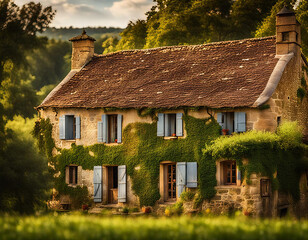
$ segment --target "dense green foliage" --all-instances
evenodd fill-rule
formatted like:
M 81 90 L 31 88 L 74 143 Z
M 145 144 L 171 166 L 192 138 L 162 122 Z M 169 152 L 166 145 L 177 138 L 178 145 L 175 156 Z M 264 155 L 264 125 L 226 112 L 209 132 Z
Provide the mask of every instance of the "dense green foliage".
M 139 48 L 149 48 L 170 45 L 200 44 L 204 43 L 253 37 L 258 26 L 264 18 L 268 16 L 272 7 L 278 0 L 264 0 L 260 1 L 248 0 L 240 0 L 236 1 L 226 0 L 155 0 L 156 4 L 146 13 L 147 19 L 129 23 L 125 30 L 121 34 L 121 40 L 117 45 L 110 49 L 110 51 Z
M 47 160 L 43 155 L 39 154 L 34 144 L 34 140 L 29 130 L 33 126 L 34 120 L 27 119 L 26 121 L 20 116 L 11 121 L 6 124 L 6 141 L 5 150 L 2 156 L 3 158 L 0 162 L 0 212 L 8 212 L 31 213 L 38 207 L 46 205 L 43 203 L 48 197 L 49 182 L 50 176 L 47 167 Z
M 30 129 L 31 120 L 25 120 L 21 117 L 33 117 L 35 111 L 33 108 L 37 103 L 37 97 L 32 85 L 33 78 L 28 70 L 27 56 L 35 49 L 39 48 L 47 40 L 37 38 L 36 33 L 41 32 L 46 28 L 52 19 L 54 14 L 51 7 L 43 8 L 41 4 L 32 2 L 19 7 L 9 0 L 0 1 L 0 211 L 10 212 L 29 213 L 33 212 L 37 206 L 42 205 L 49 187 L 48 180 L 47 162 L 43 155 L 39 154 L 29 131 L 23 129 Z
M 242 172 L 242 175 L 249 179 L 249 176 L 253 173 L 258 173 L 271 178 L 273 183 L 278 185 L 279 190 L 283 191 L 292 195 L 295 200 L 299 200 L 299 180 L 301 172 L 307 170 L 308 163 L 303 161 L 307 148 L 302 142 L 302 136 L 300 131 L 296 122 L 290 122 L 282 124 L 278 129 L 276 133 L 253 131 L 247 132 L 243 134 L 237 134 L 231 137 L 221 137 L 205 147 L 204 151 L 205 157 L 209 161 L 215 161 L 221 159 L 231 159 L 236 160 L 237 164 Z M 243 161 L 248 158 L 248 162 Z M 278 175 L 275 177 L 275 172 Z
M 17 239 L 26 240 L 35 239 L 40 240 L 63 239 L 89 239 L 93 240 L 98 239 L 108 239 L 112 240 L 131 239 L 137 240 L 144 239 L 180 239 L 187 240 L 204 239 L 208 240 L 212 239 L 221 240 L 229 239 L 244 240 L 259 240 L 263 239 L 272 240 L 293 240 L 306 239 L 308 234 L 308 222 L 304 220 L 300 221 L 288 220 L 269 220 L 251 219 L 243 217 L 236 218 L 218 217 L 179 217 L 173 218 L 129 217 L 125 218 L 121 217 L 106 217 L 73 215 L 64 215 L 55 217 L 54 216 L 30 217 L 12 217 L 0 218 L 0 239 L 13 240 Z

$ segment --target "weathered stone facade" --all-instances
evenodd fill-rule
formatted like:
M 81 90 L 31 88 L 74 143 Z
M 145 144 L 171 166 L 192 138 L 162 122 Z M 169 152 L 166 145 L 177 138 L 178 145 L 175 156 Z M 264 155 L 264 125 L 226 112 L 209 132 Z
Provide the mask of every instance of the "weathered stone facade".
M 212 116 L 216 119 L 219 112 L 245 112 L 246 130 L 275 131 L 279 123 L 285 121 L 297 121 L 303 128 L 304 133 L 308 135 L 308 97 L 298 98 L 297 91 L 301 84 L 301 78 L 304 77 L 308 86 L 307 73 L 301 68 L 306 64 L 300 52 L 299 43 L 293 43 L 298 29 L 295 16 L 291 15 L 289 19 L 278 20 L 280 26 L 277 35 L 277 55 L 294 53 L 285 68 L 276 70 L 275 74 L 282 74 L 275 89 L 271 86 L 266 86 L 266 90 L 273 88 L 274 92 L 267 98 L 263 105 L 263 109 L 254 107 L 211 109 L 201 108 L 201 110 L 187 110 L 187 114 L 196 118 L 207 118 Z M 247 179 L 237 179 L 235 185 L 224 185 L 222 178 L 222 169 L 218 160 L 216 167 L 217 193 L 215 197 L 209 201 L 205 201 L 202 205 L 202 210 L 210 209 L 211 212 L 219 214 L 239 210 L 248 215 L 261 216 L 278 216 L 284 214 L 286 207 L 289 212 L 299 216 L 307 214 L 308 191 L 306 175 L 301 176 L 300 187 L 300 201 L 294 204 L 291 197 L 281 194 L 277 190 L 273 191 L 268 189 L 266 194 L 262 193 L 261 185 L 267 178 L 255 174 L 251 174 L 248 185 Z M 48 107 L 39 109 L 40 118 L 49 118 L 53 128 L 52 136 L 55 142 L 56 148 L 69 149 L 73 143 L 77 145 L 90 146 L 96 144 L 105 144 L 112 147 L 122 143 L 107 143 L 98 142 L 98 123 L 101 119 L 103 114 L 122 114 L 122 129 L 133 123 L 153 123 L 153 119 L 149 116 L 141 117 L 136 109 L 121 109 L 105 112 L 103 108 L 64 108 Z M 72 69 L 77 69 L 83 66 L 94 55 L 93 40 L 84 34 L 73 40 Z M 59 117 L 63 115 L 80 116 L 80 137 L 72 140 L 66 140 L 60 139 Z M 71 187 L 86 186 L 91 199 L 94 193 L 93 180 L 93 171 L 83 169 L 78 165 L 78 184 Z M 126 205 L 139 206 L 139 200 L 132 190 L 132 180 L 127 175 L 127 190 Z M 290 42 L 283 41 L 281 34 L 289 29 L 292 32 Z M 103 194 L 102 201 L 103 205 L 108 202 L 105 196 L 108 188 L 103 180 L 102 189 Z M 173 113 L 184 113 L 184 109 L 166 110 L 161 111 L 166 114 Z M 187 133 L 183 122 L 183 134 L 180 138 L 187 138 Z M 296 25 L 296 28 L 289 28 L 289 25 Z M 54 149 L 54 155 L 59 154 Z M 169 162 L 169 158 L 163 161 Z M 169 142 L 168 137 L 164 139 Z M 192 208 L 191 204 L 186 206 Z M 80 39 L 85 41 L 80 43 Z M 157 187 L 162 188 L 161 184 Z M 82 39 L 85 35 L 86 39 Z

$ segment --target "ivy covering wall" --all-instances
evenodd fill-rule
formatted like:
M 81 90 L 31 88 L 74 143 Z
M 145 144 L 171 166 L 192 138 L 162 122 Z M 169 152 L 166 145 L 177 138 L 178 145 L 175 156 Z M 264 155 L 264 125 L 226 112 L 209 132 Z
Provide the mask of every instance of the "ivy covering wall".
M 140 206 L 153 205 L 160 197 L 158 186 L 159 180 L 159 166 L 161 161 L 185 162 L 194 161 L 198 162 L 200 200 L 205 199 L 210 199 L 215 195 L 216 177 L 216 160 L 223 158 L 236 160 L 244 175 L 249 176 L 253 171 L 271 177 L 280 189 L 291 194 L 297 199 L 299 195 L 298 183 L 300 174 L 297 170 L 302 167 L 306 147 L 300 143 L 300 133 L 292 125 L 289 133 L 283 130 L 277 133 L 254 132 L 254 131 L 235 135 L 230 137 L 220 136 L 220 127 L 214 118 L 198 119 L 186 114 L 183 117 L 187 134 L 186 139 L 166 140 L 156 136 L 157 131 L 156 122 L 150 123 L 136 123 L 130 124 L 123 130 L 123 143 L 115 146 L 107 146 L 103 144 L 97 144 L 90 146 L 72 145 L 71 149 L 57 149 L 60 154 L 54 155 L 55 144 L 51 136 L 52 126 L 49 119 L 39 119 L 35 125 L 34 134 L 38 140 L 39 148 L 48 156 L 52 171 L 61 173 L 55 180 L 55 188 L 62 194 L 68 194 L 73 198 L 78 198 L 79 202 L 85 201 L 88 194 L 86 187 L 73 188 L 65 184 L 65 167 L 70 164 L 76 164 L 85 169 L 92 170 L 94 166 L 109 164 L 127 166 L 127 174 L 131 177 L 133 190 L 140 200 Z M 247 158 L 251 160 L 245 165 L 242 160 Z M 277 170 L 277 178 L 272 177 Z M 289 141 L 290 134 L 294 137 Z

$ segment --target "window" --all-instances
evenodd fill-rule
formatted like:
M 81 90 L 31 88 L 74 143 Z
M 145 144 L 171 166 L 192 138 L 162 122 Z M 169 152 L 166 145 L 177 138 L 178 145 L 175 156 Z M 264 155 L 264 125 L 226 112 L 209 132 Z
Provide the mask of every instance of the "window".
M 80 118 L 79 116 L 69 115 L 62 115 L 59 119 L 59 134 L 60 139 L 67 140 L 80 139 Z
M 289 41 L 289 32 L 282 32 L 282 41 Z
M 106 116 L 108 117 L 108 137 L 107 142 L 110 143 L 116 143 L 117 141 L 117 115 L 110 115 Z
M 99 142 L 112 143 L 121 143 L 122 141 L 122 115 L 118 114 L 111 114 L 107 115 L 105 114 L 103 115 L 102 116 L 102 121 L 98 122 L 98 140 Z
M 221 127 L 222 129 L 222 134 L 227 135 L 229 135 L 234 132 L 245 132 L 246 130 L 246 116 L 245 112 L 224 112 L 222 113 L 217 113 L 217 121 Z
M 261 179 L 260 182 L 260 191 L 261 197 L 269 197 L 270 195 L 270 180 L 268 179 Z
M 183 136 L 183 118 L 182 120 L 183 114 L 181 113 L 173 113 L 167 114 L 160 113 L 158 114 L 157 129 L 157 136 L 174 137 L 178 136 Z
M 69 184 L 74 185 L 78 184 L 78 166 L 67 166 L 66 169 L 66 183 Z
M 277 119 L 277 127 L 279 127 L 281 123 L 281 116 L 278 116 Z
M 236 162 L 234 161 L 224 161 L 220 163 L 223 171 L 223 185 L 236 185 L 237 176 L 236 175 L 237 170 L 236 169 Z
M 160 193 L 163 201 L 173 201 L 180 197 L 181 193 L 187 189 L 193 188 L 197 188 L 197 175 L 198 177 L 197 168 L 197 162 L 176 162 L 178 163 L 166 161 L 160 163 Z

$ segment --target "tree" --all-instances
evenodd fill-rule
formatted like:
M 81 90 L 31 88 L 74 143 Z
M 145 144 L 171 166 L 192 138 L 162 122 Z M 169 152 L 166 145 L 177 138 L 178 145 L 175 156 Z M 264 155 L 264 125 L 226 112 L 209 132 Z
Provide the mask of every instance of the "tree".
M 53 18 L 54 14 L 55 14 L 51 7 L 42 8 L 42 4 L 31 2 L 24 5 L 20 8 L 10 0 L 4 0 L 0 2 L 0 83 L 3 79 L 3 67 L 7 60 L 13 61 L 14 65 L 19 66 L 26 63 L 26 54 L 30 51 L 41 46 L 43 39 L 35 37 L 37 32 L 42 32 L 49 24 Z
M 257 1 L 251 0 L 239 0 L 235 1 L 231 0 L 155 0 L 157 6 L 153 6 L 150 11 L 146 13 L 148 19 L 142 24 L 145 28 L 138 33 L 138 41 L 140 44 L 137 48 L 134 44 L 136 36 L 136 26 L 130 23 L 122 34 L 122 38 L 117 46 L 117 49 L 141 48 L 143 43 L 143 48 L 148 48 L 171 45 L 199 44 L 216 41 L 220 41 L 245 38 L 246 37 L 252 37 L 257 27 L 265 16 L 270 12 L 272 6 L 278 0 L 261 0 Z M 144 35 L 145 37 L 145 45 L 144 42 Z
M 0 2 L 0 211 L 16 211 L 22 213 L 28 213 L 33 212 L 36 206 L 41 203 L 49 186 L 48 185 L 47 163 L 34 146 L 35 146 L 33 139 L 22 138 L 20 129 L 14 131 L 9 128 L 5 128 L 5 123 L 17 113 L 26 116 L 33 116 L 33 106 L 37 100 L 36 95 L 31 85 L 32 78 L 27 69 L 27 64 L 26 57 L 28 53 L 42 45 L 42 39 L 36 37 L 36 33 L 44 30 L 53 18 L 54 13 L 50 6 L 43 9 L 40 3 L 36 4 L 32 2 L 24 5 L 20 8 L 10 0 L 4 0 Z
M 48 198 L 48 193 L 50 176 L 48 172 L 48 167 L 46 158 L 40 154 L 39 154 L 31 134 L 31 130 L 33 125 L 34 120 L 25 120 L 21 117 L 16 117 L 13 121 L 9 121 L 6 130 L 6 147 L 0 160 L 0 212 L 17 212 L 25 214 L 33 213 L 36 207 L 44 205 L 44 200 Z M 25 127 L 22 130 L 21 127 Z
M 145 45 L 146 31 L 146 22 L 143 20 L 138 20 L 135 22 L 130 21 L 127 27 L 126 28 L 120 35 L 122 37 L 117 45 L 117 49 L 119 50 L 128 49 L 141 49 Z

